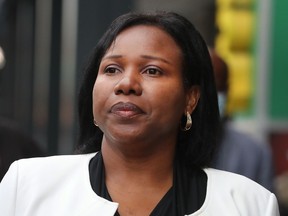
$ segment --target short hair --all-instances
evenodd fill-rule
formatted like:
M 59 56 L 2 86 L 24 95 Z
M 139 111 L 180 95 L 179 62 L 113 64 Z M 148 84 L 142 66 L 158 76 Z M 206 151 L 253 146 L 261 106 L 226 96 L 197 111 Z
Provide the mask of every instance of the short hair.
M 193 124 L 190 130 L 184 132 L 179 128 L 177 148 L 177 154 L 184 160 L 187 165 L 195 167 L 205 167 L 209 165 L 215 149 L 219 119 L 219 115 L 217 99 L 217 93 L 214 81 L 213 71 L 210 56 L 205 42 L 200 34 L 195 28 L 191 22 L 181 15 L 171 12 L 137 13 L 130 12 L 115 19 L 100 40 L 96 46 L 85 71 L 81 86 L 80 87 L 78 108 L 80 128 L 78 144 L 78 152 L 83 153 L 95 152 L 100 150 L 103 134 L 101 130 L 93 124 L 92 97 L 92 93 L 101 60 L 118 35 L 124 30 L 130 27 L 140 25 L 148 25 L 157 27 L 163 30 L 173 38 L 182 51 L 183 65 L 183 83 L 185 90 L 195 85 L 199 86 L 201 95 L 196 108 L 192 114 Z

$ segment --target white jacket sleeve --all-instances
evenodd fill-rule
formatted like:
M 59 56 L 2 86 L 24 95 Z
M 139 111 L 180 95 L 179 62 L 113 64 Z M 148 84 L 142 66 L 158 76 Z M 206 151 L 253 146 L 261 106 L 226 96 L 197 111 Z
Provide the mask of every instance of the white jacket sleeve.
M 16 211 L 16 206 L 18 182 L 18 169 L 17 162 L 14 162 L 10 167 L 8 171 L 4 177 L 3 178 L 0 184 L 0 208 L 1 216 L 14 216 Z
M 270 195 L 270 199 L 269 199 L 266 211 L 265 216 L 280 216 L 278 207 L 278 203 L 276 198 L 274 194 L 273 193 Z

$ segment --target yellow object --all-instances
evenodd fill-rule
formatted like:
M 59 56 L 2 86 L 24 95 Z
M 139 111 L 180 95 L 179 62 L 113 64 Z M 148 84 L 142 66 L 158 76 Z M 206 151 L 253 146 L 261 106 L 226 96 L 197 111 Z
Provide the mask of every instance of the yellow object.
M 216 0 L 217 9 L 216 16 L 216 22 L 219 32 L 215 39 L 215 49 L 226 62 L 229 70 L 229 87 L 227 111 L 230 114 L 246 111 L 250 108 L 251 102 L 253 95 L 253 75 L 252 77 L 253 60 L 251 50 L 254 37 L 255 15 L 253 9 L 256 0 Z
M 229 88 L 228 101 L 227 112 L 231 114 L 238 111 L 244 111 L 249 107 L 253 92 L 252 79 L 252 70 L 253 60 L 251 55 L 247 53 L 243 52 L 239 52 L 237 53 L 232 53 L 228 56 L 226 60 L 229 68 Z
M 216 23 L 221 34 L 227 35 L 225 36 L 230 39 L 229 40 L 229 45 L 231 49 L 243 49 L 241 50 L 247 49 L 250 47 L 252 42 L 254 30 L 254 15 L 251 11 L 247 10 L 234 10 L 222 9 L 218 11 L 216 18 Z

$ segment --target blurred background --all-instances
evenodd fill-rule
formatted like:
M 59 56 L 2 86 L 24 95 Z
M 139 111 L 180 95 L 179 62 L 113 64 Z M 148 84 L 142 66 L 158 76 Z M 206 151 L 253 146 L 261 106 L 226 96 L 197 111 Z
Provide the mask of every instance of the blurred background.
M 104 1 L 96 0 L 0 0 L 0 117 L 12 122 L 24 133 L 32 138 L 46 155 L 63 154 L 71 154 L 76 144 L 77 130 L 76 100 L 80 77 L 88 57 L 99 38 L 113 19 L 122 14 L 129 11 L 170 10 L 180 13 L 192 21 L 199 30 L 209 46 L 214 47 L 227 63 L 231 73 L 229 79 L 230 91 L 228 97 L 227 111 L 233 118 L 234 126 L 262 142 L 268 143 L 272 151 L 276 177 L 284 177 L 288 170 L 288 39 L 288 1 L 284 0 L 203 0 L 199 1 L 187 0 L 120 0 L 108 0 Z

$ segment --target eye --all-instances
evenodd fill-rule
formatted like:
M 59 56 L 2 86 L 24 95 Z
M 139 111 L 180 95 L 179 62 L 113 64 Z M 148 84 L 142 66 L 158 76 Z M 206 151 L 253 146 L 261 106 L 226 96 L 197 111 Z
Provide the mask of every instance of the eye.
M 150 68 L 146 68 L 143 73 L 147 74 L 151 76 L 159 76 L 163 73 L 162 72 L 160 69 L 152 67 L 148 67 Z
M 105 68 L 104 71 L 105 74 L 109 74 L 110 75 L 115 74 L 121 72 L 120 69 L 119 69 L 115 66 L 109 66 Z

